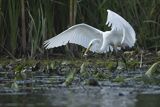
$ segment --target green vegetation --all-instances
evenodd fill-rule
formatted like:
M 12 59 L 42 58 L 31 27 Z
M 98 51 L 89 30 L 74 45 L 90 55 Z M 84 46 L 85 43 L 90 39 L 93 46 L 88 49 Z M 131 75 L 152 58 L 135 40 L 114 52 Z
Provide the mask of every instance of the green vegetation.
M 10 80 L 12 84 L 10 84 L 12 88 L 18 89 L 18 84 L 22 84 L 15 81 L 22 81 L 27 82 L 28 80 L 32 83 L 34 79 L 40 79 L 44 78 L 44 81 L 48 82 L 46 84 L 60 85 L 65 86 L 82 85 L 99 86 L 101 82 L 105 81 L 106 83 L 107 81 L 111 84 L 113 83 L 121 85 L 125 85 L 129 84 L 134 85 L 139 84 L 144 85 L 151 84 L 159 84 L 160 78 L 159 79 L 160 74 L 158 70 L 159 66 L 158 67 L 159 62 L 155 63 L 148 71 L 144 70 L 140 70 L 140 72 L 137 68 L 136 70 L 131 70 L 134 68 L 129 68 L 128 66 L 128 71 L 125 70 L 125 68 L 119 69 L 115 69 L 115 71 L 114 71 L 109 67 L 113 64 L 111 60 L 106 61 L 102 59 L 97 61 L 99 63 L 92 63 L 96 60 L 92 59 L 89 59 L 91 60 L 85 62 L 82 60 L 77 60 L 79 59 L 73 60 L 61 60 L 57 59 L 57 60 L 19 60 L 21 61 L 6 60 L 2 62 L 0 62 L 0 77 L 4 79 L 3 80 L 4 82 L 6 78 Z M 108 63 L 108 66 L 105 64 Z M 147 75 L 145 75 L 145 71 Z M 47 77 L 48 79 L 45 78 Z
M 159 61 L 155 63 L 148 69 L 148 71 L 144 74 L 149 77 L 150 77 L 154 75 L 155 75 L 159 74 L 159 67 L 160 61 Z M 157 73 L 158 74 L 156 74 L 156 73 Z
M 140 46 L 143 49 L 151 49 L 158 50 L 160 46 L 160 25 L 159 10 L 160 0 L 125 0 L 121 1 L 117 0 L 93 0 L 95 1 L 87 0 L 0 0 L 0 55 L 8 55 L 12 57 L 20 57 L 25 56 L 31 58 L 36 58 L 40 55 L 46 53 L 51 53 L 52 50 L 45 52 L 43 48 L 43 41 L 61 32 L 66 29 L 70 26 L 79 23 L 86 23 L 100 29 L 104 30 L 108 30 L 107 26 L 105 25 L 107 13 L 106 10 L 110 9 L 114 11 L 124 17 L 134 28 L 136 32 L 137 36 L 137 44 L 134 48 L 139 49 Z M 67 48 L 62 47 L 54 50 L 54 52 L 68 53 Z M 81 47 L 77 47 L 80 49 L 75 48 L 76 50 L 81 52 Z M 72 50 L 73 47 L 71 45 L 70 48 Z

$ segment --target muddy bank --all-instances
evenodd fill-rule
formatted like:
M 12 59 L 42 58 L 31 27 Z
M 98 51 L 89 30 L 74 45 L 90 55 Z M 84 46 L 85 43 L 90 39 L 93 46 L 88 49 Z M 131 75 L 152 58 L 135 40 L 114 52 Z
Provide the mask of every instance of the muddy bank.
M 102 59 L 72 60 L 61 59 L 47 60 L 22 60 L 17 60 L 19 61 L 5 60 L 1 61 L 0 68 L 0 100 L 1 98 L 0 106 L 4 106 L 9 107 L 11 106 L 16 107 L 26 106 L 28 107 L 32 106 L 37 107 L 50 107 L 54 106 L 59 107 L 83 107 L 81 106 L 90 107 L 98 107 L 96 106 L 105 107 L 140 107 L 143 105 L 151 105 L 157 107 L 158 103 L 156 102 L 159 100 L 160 88 L 159 84 L 160 82 L 159 74 L 151 77 L 146 76 L 145 74 L 148 69 L 147 64 L 143 64 L 143 65 L 140 69 L 138 60 L 129 60 L 127 64 L 127 70 L 125 63 L 120 60 L 117 66 L 116 61 L 111 59 L 107 61 Z M 147 102 L 148 98 L 154 103 Z
M 159 74 L 154 76 L 150 78 L 145 75 L 146 72 L 148 68 L 144 63 L 143 67 L 139 68 L 139 62 L 135 60 L 131 60 L 127 62 L 127 68 L 126 70 L 126 65 L 121 61 L 118 62 L 118 66 L 115 60 L 108 60 L 108 61 L 100 59 L 78 60 L 62 60 L 64 59 L 59 60 L 55 59 L 57 60 L 19 60 L 20 61 L 4 60 L 0 65 L 0 83 L 1 87 L 0 92 L 11 91 L 18 91 L 29 90 L 33 91 L 39 89 L 49 89 L 55 87 L 77 87 L 82 86 L 80 87 L 89 86 L 97 86 L 101 88 L 104 87 L 121 87 L 132 88 L 141 87 L 145 89 L 150 88 L 154 86 L 159 86 L 160 82 Z

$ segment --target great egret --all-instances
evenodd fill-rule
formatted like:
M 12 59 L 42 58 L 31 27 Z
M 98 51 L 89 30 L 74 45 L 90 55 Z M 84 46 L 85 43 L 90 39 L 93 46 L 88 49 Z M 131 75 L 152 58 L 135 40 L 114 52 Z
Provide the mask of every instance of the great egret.
M 50 39 L 45 41 L 44 44 L 45 48 L 48 49 L 65 45 L 68 43 L 72 43 L 80 45 L 86 48 L 87 48 L 84 54 L 85 55 L 87 55 L 87 51 L 89 50 L 93 52 L 102 53 L 106 53 L 106 52 L 115 50 L 115 51 L 119 50 L 123 47 L 127 46 L 129 47 L 133 47 L 135 43 L 136 39 L 135 35 L 136 35 L 134 30 L 128 22 L 120 16 L 114 12 L 110 10 L 107 10 L 108 14 L 106 25 L 111 26 L 111 30 L 110 31 L 106 31 L 104 32 L 86 24 L 83 24 L 85 23 L 75 25 L 69 28 L 63 32 L 54 37 Z

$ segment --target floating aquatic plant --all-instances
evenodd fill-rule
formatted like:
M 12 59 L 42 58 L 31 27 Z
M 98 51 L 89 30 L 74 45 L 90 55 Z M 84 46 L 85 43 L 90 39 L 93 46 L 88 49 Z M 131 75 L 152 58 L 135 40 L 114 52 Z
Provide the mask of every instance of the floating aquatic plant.
M 145 74 L 146 75 L 149 77 L 150 77 L 156 73 L 158 71 L 160 62 L 159 60 L 158 62 L 154 63 L 147 71 Z

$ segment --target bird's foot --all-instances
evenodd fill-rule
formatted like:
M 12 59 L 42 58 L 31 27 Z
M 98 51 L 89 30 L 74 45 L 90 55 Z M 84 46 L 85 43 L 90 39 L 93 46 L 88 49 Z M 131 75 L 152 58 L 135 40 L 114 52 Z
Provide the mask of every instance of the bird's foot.
M 84 53 L 83 57 L 89 56 L 88 55 L 88 54 Z

